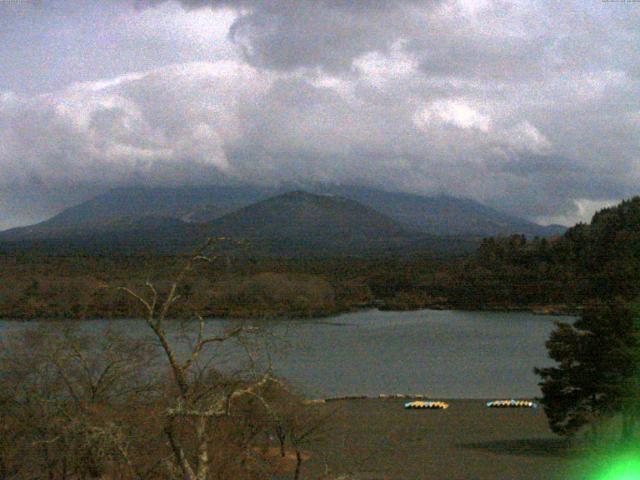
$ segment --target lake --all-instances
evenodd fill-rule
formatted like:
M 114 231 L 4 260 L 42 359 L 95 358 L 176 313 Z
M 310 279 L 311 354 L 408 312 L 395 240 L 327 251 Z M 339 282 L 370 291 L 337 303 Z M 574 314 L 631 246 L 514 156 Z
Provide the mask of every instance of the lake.
M 524 313 L 471 312 L 426 310 L 405 312 L 385 312 L 370 310 L 317 320 L 296 320 L 261 323 L 273 337 L 263 341 L 269 344 L 274 370 L 288 379 L 309 395 L 321 397 L 344 395 L 377 395 L 381 393 L 421 393 L 440 398 L 459 398 L 530 397 L 539 396 L 538 379 L 532 368 L 551 365 L 544 344 L 553 328 L 553 320 L 571 321 L 572 317 L 553 317 Z M 138 320 L 94 320 L 82 322 L 82 327 L 98 333 L 108 326 L 144 335 L 147 331 L 143 322 Z M 16 322 L 0 322 L 0 333 L 23 328 L 29 324 Z M 224 320 L 210 320 L 206 330 L 220 330 L 232 322 Z

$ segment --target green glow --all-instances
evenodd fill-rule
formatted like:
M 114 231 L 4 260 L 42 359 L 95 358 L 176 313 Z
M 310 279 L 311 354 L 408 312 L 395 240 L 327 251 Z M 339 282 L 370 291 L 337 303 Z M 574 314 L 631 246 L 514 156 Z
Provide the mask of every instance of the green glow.
M 640 458 L 634 455 L 615 458 L 602 469 L 592 480 L 640 480 Z

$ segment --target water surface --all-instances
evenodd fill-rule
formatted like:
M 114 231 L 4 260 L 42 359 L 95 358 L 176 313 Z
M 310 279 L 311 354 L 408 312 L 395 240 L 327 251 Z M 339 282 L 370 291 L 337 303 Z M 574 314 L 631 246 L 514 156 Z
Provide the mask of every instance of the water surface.
M 468 312 L 426 310 L 406 312 L 383 312 L 372 310 L 342 315 L 320 320 L 297 320 L 261 323 L 272 336 L 262 342 L 268 345 L 274 370 L 312 396 L 329 396 L 359 394 L 376 395 L 383 393 L 422 393 L 443 398 L 531 397 L 540 395 L 537 378 L 532 368 L 550 365 L 544 344 L 558 318 L 525 313 Z M 106 328 L 120 329 L 138 335 L 148 335 L 144 322 L 137 320 L 94 320 L 83 322 L 82 327 L 97 333 Z M 208 331 L 220 331 L 232 322 L 224 320 L 209 320 L 207 326 Z M 0 322 L 0 332 L 25 328 L 26 323 Z M 229 357 L 229 349 L 218 353 L 219 360 Z M 233 353 L 236 359 L 239 351 L 237 345 Z M 569 316 L 559 319 L 570 321 Z

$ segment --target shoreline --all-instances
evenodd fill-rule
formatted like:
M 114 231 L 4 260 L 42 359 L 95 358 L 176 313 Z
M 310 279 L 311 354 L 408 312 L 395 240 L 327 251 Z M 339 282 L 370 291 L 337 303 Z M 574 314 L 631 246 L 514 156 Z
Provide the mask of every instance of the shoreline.
M 415 312 L 424 310 L 439 311 L 483 312 L 494 313 L 530 313 L 543 316 L 574 316 L 579 314 L 579 307 L 571 308 L 565 305 L 552 305 L 546 306 L 542 305 L 524 306 L 480 306 L 476 307 L 447 304 L 436 304 L 415 308 L 387 308 L 383 305 L 376 306 L 372 305 L 360 308 L 355 308 L 323 314 L 306 316 L 286 315 L 262 315 L 242 316 L 228 315 L 204 316 L 204 320 L 262 320 L 267 321 L 320 320 L 352 313 L 360 313 L 369 311 L 390 312 Z M 98 317 L 82 318 L 70 316 L 56 316 L 32 318 L 4 317 L 0 313 L 0 321 L 13 322 L 30 322 L 34 321 L 45 322 L 74 321 L 119 320 L 144 320 L 144 317 L 116 316 L 107 315 Z M 184 320 L 191 317 L 169 316 L 167 320 Z
M 323 404 L 335 402 L 355 401 L 379 401 L 414 400 L 457 402 L 473 401 L 471 402 L 485 402 L 497 400 L 520 400 L 535 401 L 539 399 L 535 396 L 519 397 L 521 396 L 511 397 L 493 397 L 479 398 L 471 397 L 461 398 L 463 397 L 455 398 L 441 397 L 425 394 L 412 394 L 397 393 L 393 394 L 363 395 L 349 395 L 308 399 L 304 401 L 308 404 Z

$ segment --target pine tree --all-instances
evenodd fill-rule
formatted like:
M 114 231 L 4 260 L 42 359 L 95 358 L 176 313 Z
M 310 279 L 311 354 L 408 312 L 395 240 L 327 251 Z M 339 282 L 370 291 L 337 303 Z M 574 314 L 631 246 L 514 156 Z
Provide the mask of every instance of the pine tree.
M 629 360 L 631 364 L 631 373 L 620 386 L 620 394 L 622 402 L 622 437 L 624 441 L 630 441 L 640 423 L 640 301 L 634 301 L 629 307 L 633 317 L 633 327 L 628 339 L 625 343 L 627 349 L 625 355 Z
M 638 418 L 632 412 L 637 412 L 638 369 L 640 365 L 639 340 L 636 314 L 632 308 L 620 302 L 603 303 L 599 302 L 587 306 L 579 319 L 573 325 L 558 322 L 546 345 L 550 356 L 558 365 L 554 367 L 535 369 L 542 379 L 540 384 L 543 395 L 541 402 L 547 415 L 551 429 L 560 435 L 572 435 L 589 423 L 595 431 L 597 419 L 622 412 L 626 423 L 622 434 L 630 436 L 634 427 L 633 419 Z

